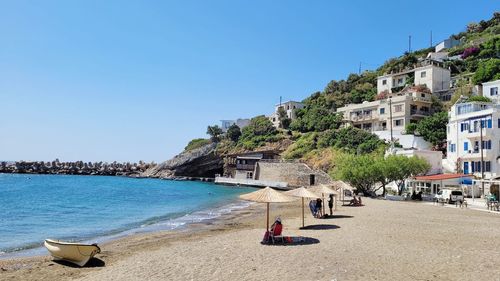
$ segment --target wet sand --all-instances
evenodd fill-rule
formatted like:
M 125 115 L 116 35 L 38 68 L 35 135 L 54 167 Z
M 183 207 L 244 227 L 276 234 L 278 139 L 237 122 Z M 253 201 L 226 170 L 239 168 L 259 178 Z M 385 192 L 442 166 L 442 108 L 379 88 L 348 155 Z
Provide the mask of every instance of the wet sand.
M 500 215 L 466 209 L 442 207 L 410 202 L 395 202 L 365 199 L 363 207 L 339 207 L 333 219 L 314 219 L 306 209 L 306 229 L 300 229 L 302 224 L 300 203 L 274 204 L 271 209 L 271 218 L 279 214 L 284 221 L 284 235 L 308 237 L 312 244 L 292 246 L 269 246 L 260 244 L 265 228 L 265 210 L 263 204 L 256 204 L 205 224 L 192 225 L 184 230 L 136 235 L 102 245 L 103 252 L 85 268 L 78 268 L 55 262 L 49 256 L 45 257 L 0 261 L 0 280 L 269 280 L 273 279 L 288 280 L 500 280 L 500 252 Z

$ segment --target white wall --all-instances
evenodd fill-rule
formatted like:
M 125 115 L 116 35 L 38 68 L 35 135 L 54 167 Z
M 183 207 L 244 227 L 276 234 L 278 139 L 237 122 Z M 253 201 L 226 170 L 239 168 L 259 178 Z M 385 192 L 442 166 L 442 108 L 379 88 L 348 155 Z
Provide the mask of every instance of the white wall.
M 498 102 L 500 100 L 499 96 L 500 92 L 500 80 L 495 80 L 497 81 L 493 81 L 481 84 L 483 85 L 482 90 L 483 96 L 487 97 L 494 101 Z M 496 91 L 496 95 L 494 94 Z

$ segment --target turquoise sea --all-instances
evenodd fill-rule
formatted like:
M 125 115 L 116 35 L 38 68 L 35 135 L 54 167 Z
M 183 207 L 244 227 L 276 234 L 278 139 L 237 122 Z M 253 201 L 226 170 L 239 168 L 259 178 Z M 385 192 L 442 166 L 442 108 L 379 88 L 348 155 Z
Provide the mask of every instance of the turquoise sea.
M 187 224 L 215 218 L 232 210 L 245 207 L 248 203 L 238 200 L 237 195 L 254 190 L 250 188 L 228 187 L 202 182 L 178 181 L 170 181 L 154 179 L 137 179 L 121 177 L 51 175 L 0 174 L 0 257 L 7 257 L 22 253 L 30 255 L 42 253 L 41 245 L 44 239 L 49 238 L 73 241 L 101 242 L 105 240 L 135 233 L 179 228 Z

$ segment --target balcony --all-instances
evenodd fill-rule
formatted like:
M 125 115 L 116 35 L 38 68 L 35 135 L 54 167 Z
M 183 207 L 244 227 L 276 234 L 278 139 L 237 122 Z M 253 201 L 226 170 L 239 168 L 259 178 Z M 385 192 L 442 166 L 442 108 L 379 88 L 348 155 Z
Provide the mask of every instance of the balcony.
M 430 115 L 430 112 L 429 111 L 417 110 L 413 110 L 413 108 L 410 112 L 411 115 L 417 117 L 425 117 Z
M 481 133 L 479 129 L 476 131 L 463 132 L 468 139 L 480 139 L 481 137 Z M 492 136 L 493 132 L 492 128 L 483 128 L 482 133 L 483 138 L 487 137 L 489 138 Z
M 465 159 L 476 159 L 480 160 L 481 156 L 481 150 L 477 149 L 478 150 L 469 150 L 469 152 L 463 155 L 462 158 Z M 484 161 L 488 161 L 493 158 L 491 157 L 496 157 L 496 153 L 494 153 L 492 149 L 483 149 L 483 155 Z
M 432 102 L 430 97 L 413 97 L 413 101 L 420 102 L 430 103 Z
M 356 122 L 363 121 L 373 120 L 378 118 L 379 117 L 374 114 L 359 114 L 361 115 L 356 115 L 350 116 L 350 121 Z

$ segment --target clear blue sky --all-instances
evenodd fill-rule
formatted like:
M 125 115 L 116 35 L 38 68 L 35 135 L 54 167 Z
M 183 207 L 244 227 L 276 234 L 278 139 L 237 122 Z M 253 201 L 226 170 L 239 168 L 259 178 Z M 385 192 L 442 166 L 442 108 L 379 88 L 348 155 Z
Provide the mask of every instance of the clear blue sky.
M 375 68 L 388 58 L 401 55 L 407 48 L 409 33 L 413 38 L 413 49 L 428 47 L 430 30 L 436 42 L 464 29 L 467 23 L 490 18 L 494 11 L 500 10 L 500 2 L 494 1 L 343 1 L 132 1 L 27 1 L 0 1 L 0 160 L 60 160 L 109 161 L 165 160 L 181 151 L 190 138 L 205 137 L 206 125 L 218 123 L 220 119 L 230 119 L 271 113 L 280 96 L 286 99 L 301 100 L 316 91 L 322 90 L 330 80 L 345 78 L 349 73 L 358 71 L 359 61 L 364 62 L 363 68 Z

